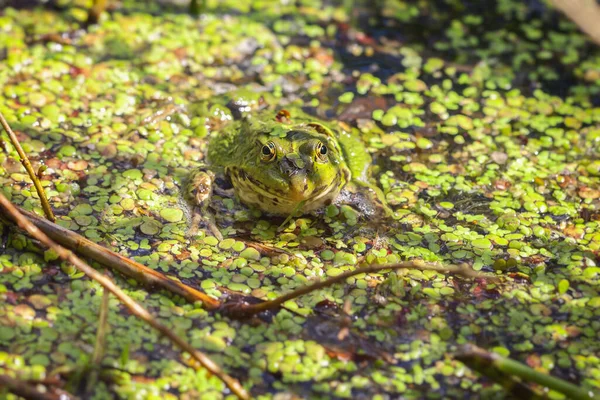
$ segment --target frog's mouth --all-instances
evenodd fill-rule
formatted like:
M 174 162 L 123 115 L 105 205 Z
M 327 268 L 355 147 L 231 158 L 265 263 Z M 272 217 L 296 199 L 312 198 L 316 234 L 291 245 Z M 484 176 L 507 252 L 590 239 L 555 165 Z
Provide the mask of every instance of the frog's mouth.
M 286 192 L 278 192 L 274 191 L 242 170 L 230 170 L 232 180 L 237 181 L 233 184 L 237 189 L 238 196 L 245 202 L 253 204 L 267 212 L 274 214 L 286 214 L 294 210 L 300 202 L 304 202 L 302 209 L 306 212 L 321 206 L 325 202 L 328 197 L 336 197 L 338 189 L 343 185 L 342 176 L 336 176 L 330 184 L 316 187 L 310 191 L 307 182 L 307 177 L 303 174 L 295 174 L 290 176 L 289 185 L 289 190 Z
M 308 190 L 308 186 L 307 179 L 306 175 L 302 174 L 297 174 L 290 176 L 289 181 L 289 198 L 294 201 L 300 202 L 301 201 L 307 201 L 310 196 L 314 191 L 307 195 Z
M 322 197 L 326 196 L 335 188 L 340 187 L 340 176 L 336 177 L 329 185 L 323 185 L 310 190 L 309 189 L 306 176 L 298 175 L 290 177 L 289 185 L 289 189 L 287 193 L 275 192 L 266 187 L 260 182 L 248 176 L 248 181 L 251 185 L 252 190 L 259 194 L 261 194 L 270 198 L 276 198 L 280 200 L 286 200 L 291 204 L 295 204 L 301 201 L 304 201 L 308 204 L 312 202 L 320 200 Z

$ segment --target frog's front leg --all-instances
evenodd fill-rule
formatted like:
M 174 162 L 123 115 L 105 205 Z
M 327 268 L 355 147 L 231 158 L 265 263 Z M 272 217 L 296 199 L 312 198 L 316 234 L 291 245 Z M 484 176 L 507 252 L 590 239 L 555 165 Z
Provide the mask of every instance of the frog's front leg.
M 196 169 L 190 173 L 185 189 L 185 198 L 193 207 L 192 225 L 189 232 L 190 236 L 195 235 L 199 225 L 202 221 L 220 241 L 223 237 L 216 225 L 213 213 L 210 211 L 209 207 L 213 192 L 213 188 L 215 180 L 215 173 L 203 166 Z

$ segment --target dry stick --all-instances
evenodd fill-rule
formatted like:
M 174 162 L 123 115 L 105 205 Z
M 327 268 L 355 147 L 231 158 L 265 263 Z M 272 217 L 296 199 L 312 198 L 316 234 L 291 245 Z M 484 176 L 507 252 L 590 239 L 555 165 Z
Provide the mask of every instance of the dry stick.
M 58 400 L 62 397 L 53 394 L 40 392 L 36 389 L 26 382 L 16 379 L 6 375 L 0 375 L 0 388 L 5 387 L 12 393 L 24 398 L 32 400 Z M 73 397 L 64 397 L 67 399 Z
M 596 0 L 552 0 L 552 3 L 570 18 L 574 22 L 578 25 L 580 29 L 586 33 L 596 44 L 600 45 L 600 26 L 598 23 L 600 20 L 600 6 Z
M 476 278 L 499 279 L 494 275 L 486 274 L 470 269 L 467 264 L 457 265 L 439 265 L 417 261 L 407 261 L 398 263 L 386 265 L 372 265 L 358 268 L 355 270 L 346 272 L 337 276 L 305 286 L 266 302 L 254 304 L 247 304 L 240 308 L 239 313 L 243 315 L 252 315 L 260 312 L 277 308 L 287 301 L 345 280 L 350 277 L 364 273 L 370 273 L 388 269 L 407 269 L 430 270 L 434 271 L 454 273 L 467 278 Z M 228 307 L 230 312 L 234 314 L 239 311 Z
M 106 276 L 97 271 L 68 250 L 56 243 L 34 225 L 4 196 L 0 192 L 0 206 L 5 209 L 6 214 L 10 215 L 20 228 L 26 231 L 33 237 L 52 250 L 62 259 L 69 262 L 89 277 L 99 283 L 107 290 L 114 295 L 136 316 L 144 321 L 165 336 L 180 349 L 188 353 L 205 368 L 211 373 L 223 381 L 232 392 L 242 399 L 250 399 L 249 395 L 239 382 L 222 371 L 219 366 L 204 354 L 195 349 L 183 339 L 178 336 L 165 326 L 161 324 L 143 307 L 125 293 Z
M 0 123 L 10 138 L 12 144 L 16 149 L 20 157 L 20 161 L 25 168 L 36 189 L 41 202 L 41 204 L 47 219 L 53 222 L 56 220 L 46 196 L 45 192 L 27 156 L 21 146 L 16 135 L 12 130 L 1 112 L 0 113 Z
M 134 279 L 147 287 L 159 287 L 181 296 L 190 302 L 201 301 L 206 309 L 213 310 L 220 306 L 220 302 L 204 293 L 177 281 L 171 279 L 160 273 L 130 259 L 103 247 L 61 226 L 46 220 L 31 212 L 18 208 L 19 212 L 24 215 L 39 229 L 52 239 L 67 248 L 83 256 L 88 257 L 109 268 Z M 5 215 L 10 218 L 9 214 Z

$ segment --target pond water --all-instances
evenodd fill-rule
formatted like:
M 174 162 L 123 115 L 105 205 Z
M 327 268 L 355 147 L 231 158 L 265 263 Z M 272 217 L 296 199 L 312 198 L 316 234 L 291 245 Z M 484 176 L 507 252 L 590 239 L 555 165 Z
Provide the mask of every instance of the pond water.
M 237 293 L 267 300 L 316 280 L 337 275 L 364 265 L 416 259 L 447 264 L 466 263 L 475 270 L 497 274 L 502 280 L 470 279 L 429 271 L 405 270 L 360 275 L 286 303 L 284 309 L 244 321 L 233 320 L 162 291 L 148 291 L 131 280 L 114 275 L 116 282 L 175 332 L 206 353 L 258 398 L 281 398 L 286 394 L 309 398 L 507 398 L 509 394 L 452 358 L 459 344 L 474 343 L 591 390 L 600 390 L 600 229 L 600 50 L 564 17 L 537 1 L 408 1 L 342 2 L 311 0 L 289 1 L 206 1 L 198 17 L 189 16 L 185 2 L 123 0 L 112 4 L 97 24 L 86 27 L 88 1 L 64 0 L 49 3 L 0 1 L 0 107 L 36 168 L 45 164 L 43 183 L 60 225 L 218 298 Z M 202 228 L 191 238 L 189 212 L 179 193 L 188 173 L 203 162 L 208 141 L 233 116 L 233 103 L 271 110 L 298 109 L 356 135 L 373 159 L 369 179 L 381 189 L 396 218 L 366 216 L 364 192 L 345 192 L 336 205 L 293 219 L 279 232 L 283 218 L 271 217 L 227 197 L 216 196 L 212 205 L 223 240 Z M 93 348 L 102 293 L 101 287 L 6 224 L 0 226 L 0 372 L 36 381 L 54 377 L 59 366 L 75 372 L 86 363 Z M 112 299 L 105 358 L 106 374 L 94 390 L 94 398 L 224 398 L 227 392 L 219 380 L 191 367 L 178 351 Z M 40 201 L 5 134 L 0 155 L 0 190 L 16 204 L 41 214 Z

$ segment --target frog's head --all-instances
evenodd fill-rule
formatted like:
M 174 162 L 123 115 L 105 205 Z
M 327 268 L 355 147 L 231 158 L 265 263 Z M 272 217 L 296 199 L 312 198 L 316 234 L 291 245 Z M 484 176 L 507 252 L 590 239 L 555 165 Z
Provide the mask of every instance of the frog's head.
M 270 205 L 258 204 L 260 208 L 269 210 L 272 206 L 271 213 L 280 214 L 291 213 L 295 206 L 304 201 L 304 211 L 320 207 L 331 201 L 350 178 L 350 173 L 344 161 L 341 150 L 331 130 L 324 125 L 314 122 L 291 124 L 275 121 L 254 125 L 255 141 L 251 144 L 245 160 L 240 160 L 242 165 L 240 171 L 243 175 L 242 179 L 246 181 L 243 188 L 244 193 L 237 192 L 252 203 L 262 202 Z M 248 191 L 254 192 L 251 196 Z

